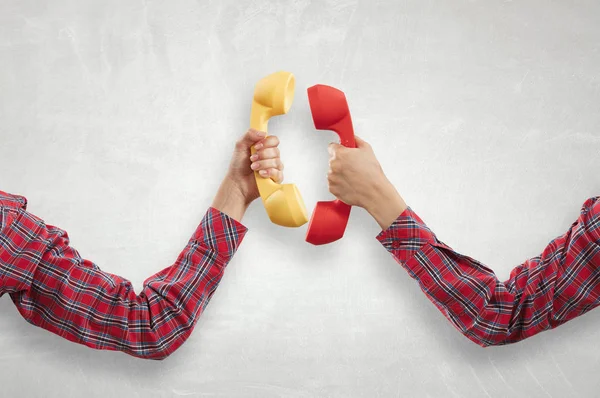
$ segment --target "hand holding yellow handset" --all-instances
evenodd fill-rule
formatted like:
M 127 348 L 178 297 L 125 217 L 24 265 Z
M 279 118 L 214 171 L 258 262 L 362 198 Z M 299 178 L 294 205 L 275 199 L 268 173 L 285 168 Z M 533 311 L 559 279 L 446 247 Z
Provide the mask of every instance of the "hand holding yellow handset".
M 292 73 L 281 71 L 272 74 L 260 80 L 255 87 L 254 96 L 251 110 L 250 127 L 267 133 L 268 122 L 271 117 L 287 113 L 293 101 L 295 86 L 295 79 Z M 308 215 L 303 200 L 297 187 L 293 184 L 278 184 L 269 178 L 265 178 L 255 172 L 256 183 L 266 211 L 271 221 L 277 225 L 289 227 L 299 227 L 308 222 Z M 256 152 L 252 146 L 252 155 Z

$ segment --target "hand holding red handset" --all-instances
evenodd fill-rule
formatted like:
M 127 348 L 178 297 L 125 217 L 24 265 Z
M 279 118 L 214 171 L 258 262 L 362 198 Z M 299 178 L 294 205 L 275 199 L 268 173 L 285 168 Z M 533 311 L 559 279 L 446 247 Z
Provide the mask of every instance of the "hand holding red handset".
M 346 98 L 343 92 L 333 87 L 319 84 L 308 88 L 308 97 L 315 128 L 319 130 L 331 130 L 338 134 L 342 145 L 351 148 L 356 147 L 351 117 Z M 321 245 L 331 243 L 343 237 L 352 207 L 339 200 L 332 201 L 321 201 L 317 203 L 311 218 L 306 236 L 306 241 L 314 245 Z

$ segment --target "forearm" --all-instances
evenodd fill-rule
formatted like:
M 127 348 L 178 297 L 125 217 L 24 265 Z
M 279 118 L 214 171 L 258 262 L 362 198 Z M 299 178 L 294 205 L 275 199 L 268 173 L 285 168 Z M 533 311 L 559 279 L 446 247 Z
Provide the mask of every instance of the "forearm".
M 600 264 L 600 215 L 600 204 L 589 201 L 585 205 L 580 218 L 567 233 L 551 242 L 541 255 L 526 262 L 513 270 L 509 279 L 504 282 L 499 281 L 492 270 L 472 258 L 457 253 L 437 239 L 421 220 L 409 209 L 378 237 L 386 248 L 420 285 L 423 291 L 443 314 L 466 336 L 482 346 L 505 344 L 518 341 L 559 325 L 597 306 L 600 293 L 600 284 L 594 277 Z
M 249 205 L 247 198 L 243 195 L 238 187 L 230 178 L 226 177 L 221 184 L 212 204 L 212 207 L 224 213 L 240 223 Z
M 71 247 L 66 233 L 55 227 L 45 227 L 38 231 L 37 236 L 20 250 L 21 255 L 26 252 L 39 257 L 30 287 L 10 294 L 21 315 L 28 321 L 72 341 L 98 349 L 119 350 L 138 357 L 153 359 L 163 359 L 177 349 L 187 338 L 218 285 L 227 264 L 237 249 L 246 231 L 245 227 L 221 212 L 212 208 L 204 218 L 175 263 L 147 280 L 140 295 L 136 295 L 130 282 L 118 276 L 103 272 L 92 262 L 82 259 L 77 251 Z
M 373 218 L 377 221 L 381 228 L 383 230 L 387 229 L 401 213 L 403 213 L 408 207 L 403 199 L 392 184 L 386 179 L 375 185 L 375 189 L 369 195 L 369 199 L 366 201 L 365 208 Z

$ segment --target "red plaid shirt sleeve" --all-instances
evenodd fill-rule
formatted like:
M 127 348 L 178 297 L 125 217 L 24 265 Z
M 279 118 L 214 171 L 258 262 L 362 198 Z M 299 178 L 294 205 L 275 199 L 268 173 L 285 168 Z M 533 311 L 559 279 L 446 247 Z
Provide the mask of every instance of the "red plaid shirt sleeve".
M 152 359 L 164 359 L 184 343 L 216 289 L 226 266 L 236 251 L 247 230 L 242 224 L 211 207 L 174 264 L 146 280 L 142 292 L 137 296 L 130 282 L 118 276 L 101 271 L 96 264 L 82 258 L 69 244 L 69 237 L 65 231 L 45 224 L 41 219 L 27 212 L 25 198 L 0 192 L 0 296 L 9 293 L 20 314 L 30 323 L 48 330 L 67 339 L 96 349 L 119 350 L 137 357 Z
M 562 324 L 600 305 L 600 196 L 588 200 L 584 203 L 579 217 L 565 234 L 551 241 L 540 255 L 525 262 L 514 269 L 507 281 L 500 281 L 491 269 L 469 257 L 458 253 L 442 242 L 410 208 L 403 212 L 387 230 L 381 232 L 377 238 L 383 245 L 419 284 L 422 290 L 447 319 L 465 336 L 481 346 L 498 345 L 513 343 Z

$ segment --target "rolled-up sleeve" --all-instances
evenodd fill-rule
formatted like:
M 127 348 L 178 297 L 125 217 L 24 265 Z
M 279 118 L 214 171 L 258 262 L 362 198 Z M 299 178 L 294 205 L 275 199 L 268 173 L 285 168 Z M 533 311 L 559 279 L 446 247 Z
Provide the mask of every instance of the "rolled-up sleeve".
M 559 325 L 585 313 L 600 304 L 600 198 L 596 197 L 587 200 L 583 205 L 579 217 L 565 234 L 552 240 L 540 255 L 526 261 L 513 269 L 508 280 L 500 281 L 491 269 L 475 259 L 456 252 L 440 241 L 418 216 L 408 208 L 387 230 L 381 232 L 377 238 L 390 253 L 419 284 L 424 293 L 441 312 L 461 333 L 474 342 L 482 346 L 497 345 L 513 343 Z
M 27 212 L 24 204 L 16 207 L 13 199 L 2 206 L 0 245 L 0 292 L 9 293 L 20 314 L 29 322 L 70 340 L 97 349 L 119 350 L 138 357 L 154 359 L 163 359 L 177 349 L 187 339 L 222 278 L 224 270 L 242 241 L 247 230 L 242 224 L 213 208 L 209 209 L 177 259 L 173 264 L 147 279 L 140 294 L 136 295 L 130 282 L 122 277 L 104 272 L 94 263 L 81 257 L 77 251 L 70 246 L 68 234 L 59 228 L 45 224 L 41 219 Z

